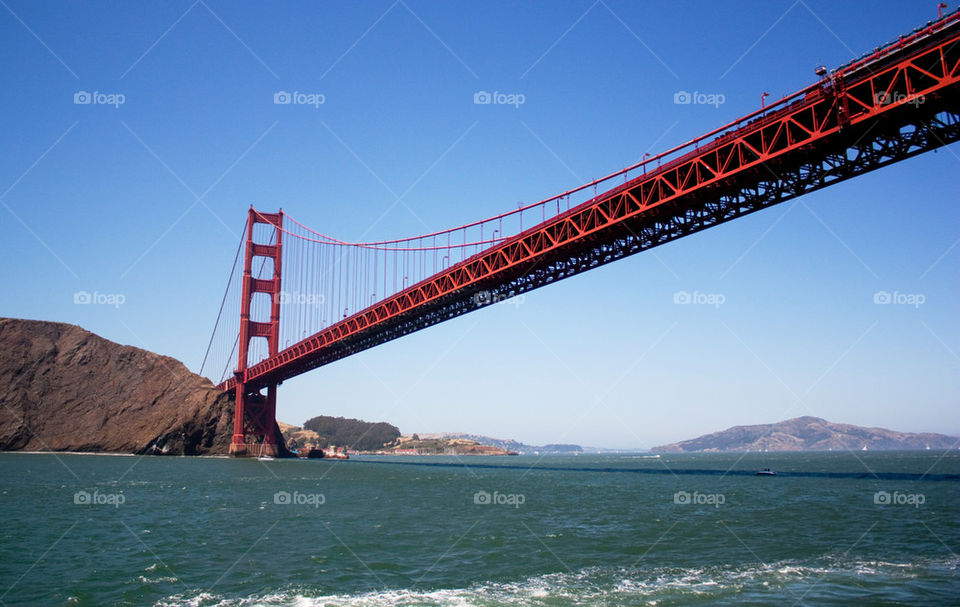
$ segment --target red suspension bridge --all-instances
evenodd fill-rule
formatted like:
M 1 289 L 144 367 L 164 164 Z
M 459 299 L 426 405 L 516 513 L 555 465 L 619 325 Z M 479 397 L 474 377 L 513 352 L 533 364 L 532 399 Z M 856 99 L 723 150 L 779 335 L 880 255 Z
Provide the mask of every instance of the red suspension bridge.
M 431 234 L 380 242 L 345 242 L 311 230 L 284 213 L 264 213 L 251 208 L 201 371 L 218 378 L 220 389 L 235 391 L 236 405 L 231 455 L 279 454 L 285 450 L 275 419 L 277 385 L 285 380 L 382 343 L 479 308 L 919 154 L 960 140 L 960 14 L 958 10 L 832 71 L 817 68 L 818 82 L 733 122 L 613 174 L 539 202 L 497 216 Z

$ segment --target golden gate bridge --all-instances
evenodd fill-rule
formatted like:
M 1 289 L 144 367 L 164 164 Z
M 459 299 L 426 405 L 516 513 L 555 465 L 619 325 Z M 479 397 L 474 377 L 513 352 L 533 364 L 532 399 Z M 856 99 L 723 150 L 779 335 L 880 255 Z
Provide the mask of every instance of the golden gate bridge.
M 837 69 L 816 68 L 817 82 L 730 123 L 610 175 L 521 208 L 450 229 L 408 238 L 370 242 L 347 242 L 313 231 L 284 212 L 264 213 L 251 207 L 201 370 L 235 395 L 234 432 L 230 451 L 234 456 L 286 453 L 275 418 L 277 386 L 285 380 L 385 342 L 559 280 L 959 140 L 960 136 L 960 10 L 912 31 Z

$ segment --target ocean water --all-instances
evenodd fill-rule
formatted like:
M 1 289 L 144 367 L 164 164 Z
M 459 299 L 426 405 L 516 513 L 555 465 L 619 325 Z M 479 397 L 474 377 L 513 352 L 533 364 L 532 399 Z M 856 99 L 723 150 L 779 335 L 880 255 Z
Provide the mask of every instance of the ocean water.
M 361 457 L 346 461 L 278 461 L 0 453 L 0 605 L 314 606 L 327 605 L 737 605 L 959 604 L 960 593 L 960 453 L 954 452 L 774 454 L 607 455 L 570 457 Z M 759 478 L 753 472 L 768 466 L 779 475 Z

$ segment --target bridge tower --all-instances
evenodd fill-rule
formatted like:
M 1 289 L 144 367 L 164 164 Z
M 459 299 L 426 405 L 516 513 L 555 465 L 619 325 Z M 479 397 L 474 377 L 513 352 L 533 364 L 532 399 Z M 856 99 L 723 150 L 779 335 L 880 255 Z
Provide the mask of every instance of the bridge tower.
M 236 380 L 235 399 L 234 430 L 229 451 L 230 455 L 239 457 L 265 455 L 280 455 L 282 439 L 276 421 L 276 383 L 266 384 L 266 394 L 262 394 L 263 387 L 251 388 L 246 381 L 250 340 L 254 338 L 266 338 L 270 357 L 279 352 L 279 339 L 283 212 L 273 213 L 260 213 L 251 206 L 248 217 L 242 286 L 238 364 L 234 375 Z M 251 320 L 251 304 L 256 294 L 267 294 L 271 300 L 269 322 Z M 269 243 L 259 243 L 254 240 L 255 228 L 257 224 L 274 226 L 275 236 Z M 262 264 L 272 260 L 273 272 L 272 279 L 253 278 L 253 268 L 255 261 Z

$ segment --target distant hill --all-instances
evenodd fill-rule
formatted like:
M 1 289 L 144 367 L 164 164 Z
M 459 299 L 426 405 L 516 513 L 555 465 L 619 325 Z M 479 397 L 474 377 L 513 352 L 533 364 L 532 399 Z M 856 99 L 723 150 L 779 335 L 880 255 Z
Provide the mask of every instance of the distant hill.
M 959 438 L 933 433 L 903 433 L 885 429 L 833 423 L 817 417 L 805 416 L 776 423 L 746 426 L 736 426 L 720 432 L 709 434 L 690 440 L 654 447 L 652 452 L 715 452 L 770 451 L 815 451 L 878 450 L 899 450 L 948 449 L 956 446 Z
M 278 425 L 288 447 L 292 449 L 299 449 L 311 445 L 317 445 L 321 442 L 320 437 L 316 432 L 297 426 L 278 421 Z
M 421 455 L 516 455 L 517 453 L 492 445 L 484 445 L 472 440 L 461 438 L 444 438 L 440 437 L 421 438 L 418 434 L 412 435 L 402 435 L 395 444 L 390 446 L 383 450 L 384 453 L 389 453 L 410 455 L 414 454 Z
M 541 446 L 528 445 L 514 440 L 494 438 L 487 436 L 463 433 L 448 433 L 426 434 L 421 433 L 419 437 L 424 438 L 463 439 L 474 441 L 481 445 L 497 447 L 504 450 L 524 454 L 536 453 L 547 454 L 562 454 L 579 453 L 584 450 L 581 446 L 573 444 L 553 444 Z
M 553 444 L 542 446 L 527 445 L 518 441 L 465 433 L 435 433 L 401 434 L 398 428 L 385 422 L 374 423 L 340 417 L 320 416 L 308 420 L 300 427 L 279 422 L 279 426 L 289 447 L 295 449 L 310 446 L 321 448 L 333 446 L 344 446 L 356 451 L 373 452 L 402 450 L 410 451 L 415 450 L 423 454 L 463 454 L 486 455 L 515 454 L 570 454 L 583 452 L 583 447 L 573 444 Z
M 400 436 L 399 428 L 384 422 L 371 423 L 356 419 L 326 416 L 319 416 L 307 420 L 302 429 L 315 432 L 314 445 L 321 448 L 331 446 L 342 446 L 361 451 L 371 451 L 381 449 L 384 445 L 393 444 Z

